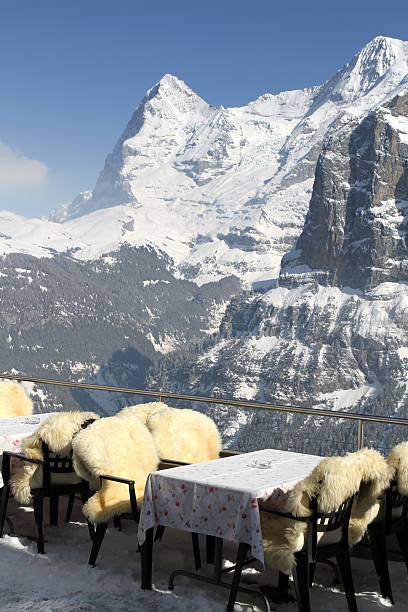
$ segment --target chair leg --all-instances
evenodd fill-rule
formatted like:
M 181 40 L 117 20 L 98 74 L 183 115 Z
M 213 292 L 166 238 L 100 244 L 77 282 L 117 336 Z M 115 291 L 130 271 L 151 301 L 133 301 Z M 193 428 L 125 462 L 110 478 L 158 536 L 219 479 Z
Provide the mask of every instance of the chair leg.
M 314 562 L 309 564 L 309 586 L 311 587 L 313 583 L 315 573 L 316 569 L 316 562 Z
M 296 555 L 296 565 L 294 566 L 293 573 L 294 583 L 298 607 L 299 612 L 311 612 L 309 585 L 309 566 L 307 556 L 303 554 Z
M 240 543 L 238 549 L 235 569 L 231 586 L 229 598 L 227 606 L 227 612 L 233 612 L 237 594 L 241 577 L 243 566 L 247 556 L 248 551 L 250 550 L 250 546 L 244 543 Z
M 121 520 L 119 516 L 115 516 L 113 519 L 113 522 L 114 528 L 118 529 L 121 533 L 122 529 Z
M 50 526 L 57 526 L 58 524 L 58 515 L 59 497 L 57 496 L 50 496 L 49 500 L 50 514 Z
M 401 552 L 404 558 L 405 564 L 408 572 L 408 528 L 404 529 L 404 530 L 396 532 L 396 536 L 400 547 Z
M 98 525 L 97 526 L 96 531 L 93 539 L 93 543 L 88 563 L 94 567 L 101 545 L 103 540 L 107 529 L 108 523 L 103 523 Z
M 202 567 L 201 562 L 201 558 L 199 542 L 199 538 L 197 533 L 192 533 L 192 541 L 195 566 L 196 571 Z
M 338 554 L 336 558 L 341 575 L 344 588 L 349 610 L 349 612 L 358 612 L 357 604 L 355 594 L 350 561 L 350 557 L 348 549 Z
M 371 528 L 369 531 L 369 539 L 371 551 L 377 575 L 379 582 L 380 590 L 382 597 L 390 600 L 390 602 L 394 603 L 389 573 L 387 553 L 386 538 L 384 531 L 379 528 Z
M 72 492 L 69 496 L 69 497 L 66 514 L 65 522 L 68 523 L 72 520 L 71 519 L 73 508 L 75 498 L 75 494 L 73 493 Z
M 10 487 L 9 485 L 4 485 L 1 492 L 0 509 L 0 537 L 2 537 L 3 533 L 5 518 L 6 518 L 7 506 L 9 497 Z
M 39 554 L 44 554 L 44 544 L 43 521 L 43 497 L 39 495 L 35 495 L 33 500 L 34 510 L 34 516 L 38 534 L 37 539 L 37 549 Z
M 279 571 L 278 578 L 278 586 L 277 586 L 279 593 L 286 594 L 288 593 L 289 587 L 289 575 L 283 573 L 283 572 Z
M 92 541 L 93 541 L 95 537 L 95 530 L 93 525 L 88 519 L 87 521 L 88 529 L 91 542 Z M 86 503 L 90 496 L 89 491 L 87 493 L 83 490 L 80 491 L 81 500 L 83 505 Z
M 154 538 L 154 542 L 161 541 L 165 531 L 165 527 L 166 526 L 158 525 L 156 529 L 156 532 Z

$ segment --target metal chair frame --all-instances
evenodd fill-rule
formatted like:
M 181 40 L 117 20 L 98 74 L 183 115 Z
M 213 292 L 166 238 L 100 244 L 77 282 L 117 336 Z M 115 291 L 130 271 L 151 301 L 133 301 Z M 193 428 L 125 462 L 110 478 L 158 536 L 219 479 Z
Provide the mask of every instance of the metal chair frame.
M 122 519 L 127 520 L 131 520 L 138 524 L 140 518 L 140 514 L 137 503 L 134 486 L 135 481 L 109 475 L 104 475 L 100 476 L 101 486 L 104 479 L 129 485 L 128 486 L 129 490 L 130 507 L 131 506 L 130 512 L 122 513 L 112 518 L 115 527 L 121 530 L 121 523 Z M 93 543 L 89 559 L 88 564 L 94 567 L 105 535 L 109 524 L 109 521 L 96 525 L 95 534 L 93 539 Z M 199 544 L 197 534 L 192 534 L 193 549 L 194 557 L 196 561 L 196 567 L 201 567 Z M 167 460 L 162 460 L 158 469 L 166 469 L 188 464 L 179 461 Z M 162 539 L 165 529 L 163 526 L 158 526 L 154 540 L 156 542 Z
M 260 504 L 260 510 L 272 514 L 293 520 L 307 523 L 305 542 L 303 549 L 295 554 L 296 564 L 292 570 L 299 612 L 311 612 L 310 595 L 309 589 L 312 584 L 317 563 L 335 557 L 340 571 L 350 612 L 358 612 L 351 570 L 348 540 L 348 528 L 354 496 L 342 503 L 336 511 L 323 513 L 318 511 L 318 497 L 313 497 L 310 501 L 311 515 L 307 517 L 299 517 L 288 513 L 277 511 Z M 243 566 L 254 560 L 246 558 L 250 548 L 247 544 L 239 544 L 234 575 L 227 608 L 227 612 L 233 611 L 240 580 Z M 330 532 L 341 528 L 341 537 L 338 543 L 327 545 L 318 546 L 317 533 L 322 532 Z M 289 577 L 279 572 L 279 590 L 287 590 Z
M 381 498 L 384 504 L 384 511 L 381 520 L 368 525 L 368 534 L 371 551 L 377 575 L 379 582 L 381 595 L 392 603 L 394 603 L 388 564 L 387 546 L 386 541 L 388 536 L 395 534 L 408 572 L 408 498 L 399 493 L 396 480 L 394 480 Z M 401 508 L 401 515 L 393 519 L 393 511 L 397 508 Z
M 114 525 L 121 530 L 121 519 L 132 520 L 138 524 L 140 515 L 137 505 L 134 484 L 135 486 L 135 481 L 108 475 L 102 475 L 100 477 L 101 487 L 103 483 L 103 480 L 108 480 L 128 485 L 129 491 L 130 506 L 131 506 L 130 512 L 122 513 L 113 518 Z M 108 526 L 109 522 L 104 522 L 96 525 L 95 534 L 93 539 L 93 543 L 89 559 L 88 564 L 94 567 Z
M 44 554 L 43 508 L 44 498 L 49 498 L 50 508 L 50 526 L 58 526 L 58 515 L 59 497 L 68 495 L 69 499 L 66 522 L 69 522 L 75 494 L 81 495 L 82 504 L 86 502 L 90 495 L 89 484 L 84 480 L 75 484 L 52 484 L 52 475 L 75 473 L 72 463 L 72 457 L 63 457 L 49 451 L 48 445 L 42 442 L 43 460 L 31 459 L 20 453 L 15 453 L 5 450 L 3 454 L 2 475 L 4 484 L 1 495 L 0 510 L 0 537 L 2 536 L 10 491 L 11 458 L 17 459 L 25 462 L 43 466 L 43 482 L 41 487 L 31 489 L 34 509 L 34 516 L 37 529 L 37 549 L 39 554 Z M 93 527 L 88 523 L 91 540 L 93 537 Z

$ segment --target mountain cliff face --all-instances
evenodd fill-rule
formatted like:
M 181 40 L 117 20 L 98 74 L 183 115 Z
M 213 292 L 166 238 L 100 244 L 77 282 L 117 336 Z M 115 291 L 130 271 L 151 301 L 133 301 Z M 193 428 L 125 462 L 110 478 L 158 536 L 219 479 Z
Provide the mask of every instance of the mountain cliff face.
M 360 122 L 355 122 L 340 131 L 327 142 L 317 165 L 315 182 L 309 210 L 304 229 L 297 243 L 296 250 L 283 258 L 280 282 L 283 286 L 298 281 L 299 273 L 307 278 L 312 274 L 328 284 L 365 289 L 387 281 L 395 282 L 408 280 L 406 233 L 407 228 L 406 211 L 408 204 L 408 94 L 398 96 L 367 116 Z
M 408 417 L 408 391 L 406 374 L 408 354 L 408 289 L 407 278 L 408 250 L 406 241 L 408 194 L 408 93 L 402 93 L 359 121 L 351 122 L 329 138 L 317 164 L 313 193 L 304 229 L 294 249 L 283 258 L 279 286 L 260 296 L 234 300 L 227 310 L 221 325 L 221 337 L 189 367 L 190 390 L 194 393 L 303 405 L 311 407 Z M 242 411 L 237 417 L 239 426 L 228 434 L 227 441 L 246 450 L 273 442 L 289 448 L 312 450 L 317 453 L 350 450 L 356 442 L 356 425 L 319 419 L 265 415 Z M 366 440 L 386 450 L 393 442 L 406 438 L 406 432 L 366 427 Z M 174 388 L 180 388 L 182 378 L 175 367 L 164 360 L 168 367 L 166 382 L 174 381 Z M 225 424 L 225 408 L 215 411 L 216 417 Z

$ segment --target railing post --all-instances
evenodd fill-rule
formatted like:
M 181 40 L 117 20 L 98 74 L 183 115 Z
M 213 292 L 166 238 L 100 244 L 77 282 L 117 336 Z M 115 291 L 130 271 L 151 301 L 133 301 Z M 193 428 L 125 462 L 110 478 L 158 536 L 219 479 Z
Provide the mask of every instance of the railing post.
M 358 427 L 357 444 L 357 446 L 358 450 L 362 449 L 363 445 L 364 431 L 364 422 L 362 419 L 358 419 L 357 423 Z

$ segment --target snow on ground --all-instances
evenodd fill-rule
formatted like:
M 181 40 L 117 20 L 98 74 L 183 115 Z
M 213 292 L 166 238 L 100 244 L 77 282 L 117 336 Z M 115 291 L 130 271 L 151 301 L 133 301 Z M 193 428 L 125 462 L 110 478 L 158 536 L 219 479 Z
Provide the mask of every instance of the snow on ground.
M 192 569 L 192 554 L 190 534 L 168 529 L 161 543 L 155 543 L 154 558 L 153 591 L 140 590 L 140 556 L 137 550 L 137 526 L 129 522 L 124 523 L 122 533 L 112 529 L 108 530 L 95 569 L 86 565 L 90 547 L 87 527 L 81 520 L 80 510 L 76 507 L 75 522 L 65 526 L 62 520 L 59 527 L 45 527 L 46 555 L 37 555 L 35 542 L 32 537 L 34 521 L 31 509 L 19 508 L 12 504 L 10 515 L 14 531 L 20 535 L 5 535 L 0 541 L 1 594 L 0 610 L 18 612 L 28 611 L 59 612 L 89 611 L 110 612 L 141 610 L 172 612 L 190 610 L 205 612 L 217 612 L 225 610 L 228 590 L 178 577 L 173 593 L 167 590 L 167 583 L 170 572 L 181 567 Z M 378 596 L 375 572 L 371 561 L 352 558 L 353 573 L 360 612 L 377 612 L 390 606 Z M 347 612 L 346 601 L 340 587 L 316 586 L 311 591 L 313 612 Z M 405 612 L 408 598 L 408 581 L 404 563 L 390 562 L 390 570 L 396 603 L 392 612 Z M 246 595 L 239 595 L 236 612 L 257 612 L 264 609 L 260 602 L 250 601 Z M 317 580 L 326 585 L 332 581 L 331 570 L 323 565 L 317 574 Z M 297 612 L 296 601 L 285 604 L 271 604 L 271 608 L 287 612 Z M 249 568 L 245 572 L 246 579 L 261 581 L 264 575 Z M 226 543 L 226 555 L 232 559 L 235 552 L 233 545 Z M 211 571 L 204 563 L 203 572 Z M 275 585 L 277 576 L 272 576 Z

